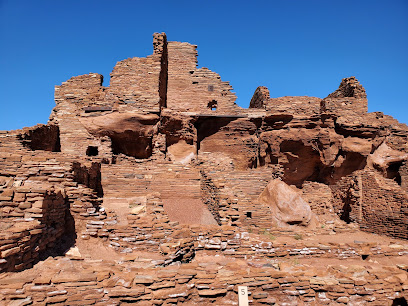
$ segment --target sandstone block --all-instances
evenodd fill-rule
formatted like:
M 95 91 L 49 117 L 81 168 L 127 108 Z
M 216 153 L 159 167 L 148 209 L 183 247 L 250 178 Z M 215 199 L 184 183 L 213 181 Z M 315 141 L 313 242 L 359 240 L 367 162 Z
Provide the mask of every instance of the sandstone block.
M 299 193 L 279 179 L 275 179 L 268 184 L 266 188 L 261 194 L 258 199 L 258 201 L 271 209 L 272 215 L 277 226 L 300 225 L 306 226 L 310 224 L 313 216 L 310 207 L 301 197 Z

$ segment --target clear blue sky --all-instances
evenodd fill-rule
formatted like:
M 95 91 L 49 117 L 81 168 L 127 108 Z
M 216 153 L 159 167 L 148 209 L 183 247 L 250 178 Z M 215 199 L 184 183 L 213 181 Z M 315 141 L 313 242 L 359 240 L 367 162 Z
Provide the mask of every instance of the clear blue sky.
M 170 41 L 186 41 L 198 45 L 199 67 L 207 67 L 219 73 L 224 81 L 230 81 L 238 97 L 237 104 L 246 108 L 257 86 L 263 85 L 269 88 L 272 97 L 291 95 L 309 95 L 323 98 L 336 89 L 343 77 L 356 76 L 368 92 L 369 111 L 380 111 L 393 116 L 402 122 L 408 123 L 407 91 L 408 87 L 408 0 L 381 0 L 306 1 L 302 0 L 260 1 L 136 1 L 74 0 L 66 1 L 44 0 L 0 0 L 0 130 L 9 130 L 46 122 L 54 105 L 53 94 L 55 86 L 73 76 L 94 72 L 103 74 L 105 78 L 104 85 L 109 85 L 109 74 L 116 62 L 129 57 L 143 57 L 152 53 L 152 32 L 166 32 Z

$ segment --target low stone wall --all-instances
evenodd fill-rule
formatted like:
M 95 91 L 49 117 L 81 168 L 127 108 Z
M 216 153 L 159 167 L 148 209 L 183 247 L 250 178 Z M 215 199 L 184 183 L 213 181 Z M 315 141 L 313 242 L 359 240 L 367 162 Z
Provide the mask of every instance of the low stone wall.
M 347 222 L 357 222 L 362 230 L 375 233 L 406 239 L 408 238 L 408 233 L 406 230 L 408 226 L 408 195 L 398 187 L 397 183 L 392 180 L 384 178 L 379 174 L 369 170 L 364 170 L 344 178 L 332 187 L 334 198 L 334 208 L 341 218 Z
M 47 265 L 37 266 L 23 277 L 17 274 L 10 274 L 0 280 L 0 302 L 6 305 L 15 305 L 11 303 L 43 305 L 55 304 L 70 305 L 124 305 L 135 302 L 139 305 L 200 304 L 208 304 L 221 305 L 236 304 L 238 300 L 238 286 L 243 285 L 248 287 L 250 305 L 290 305 L 309 304 L 326 305 L 334 303 L 341 305 L 359 304 L 364 305 L 390 305 L 393 300 L 406 301 L 408 294 L 407 272 L 397 268 L 386 270 L 371 269 L 358 266 L 347 268 L 343 266 L 333 266 L 323 271 L 318 272 L 312 268 L 306 269 L 294 265 L 288 270 L 279 270 L 265 264 L 254 267 L 241 262 L 218 260 L 215 256 L 212 261 L 207 261 L 168 266 L 159 270 L 154 269 L 155 262 L 142 260 L 126 261 L 119 265 L 114 261 L 105 261 L 71 260 L 67 258 L 48 259 Z
M 0 236 L 0 266 L 1 272 L 21 270 L 29 268 L 43 255 L 47 252 L 57 253 L 62 250 L 56 245 L 57 240 L 62 245 L 62 237 L 70 231 L 72 234 L 74 230 L 68 226 L 69 212 L 66 197 L 63 191 L 31 190 L 24 188 L 16 188 L 12 198 L 13 202 L 2 202 L 1 205 L 15 205 L 15 209 L 13 213 L 7 215 L 9 221 L 3 219 L 1 223 L 2 229 Z

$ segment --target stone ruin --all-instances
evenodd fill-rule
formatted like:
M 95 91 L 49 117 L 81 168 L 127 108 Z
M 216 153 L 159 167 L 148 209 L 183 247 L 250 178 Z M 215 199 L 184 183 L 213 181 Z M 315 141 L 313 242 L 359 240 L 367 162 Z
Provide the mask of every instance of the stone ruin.
M 103 76 L 95 73 L 73 77 L 55 88 L 55 106 L 47 124 L 11 131 L 0 131 L 0 305 L 159 305 L 238 305 L 238 285 L 248 286 L 250 305 L 406 305 L 408 296 L 408 126 L 380 112 L 368 113 L 366 91 L 355 77 L 343 78 L 338 89 L 323 99 L 305 96 L 271 98 L 267 87 L 257 87 L 247 110 L 238 106 L 231 86 L 208 68 L 197 68 L 197 47 L 188 43 L 168 42 L 165 33 L 154 33 L 153 38 L 153 54 L 144 58 L 131 58 L 118 62 L 111 73 L 110 86 L 102 86 Z

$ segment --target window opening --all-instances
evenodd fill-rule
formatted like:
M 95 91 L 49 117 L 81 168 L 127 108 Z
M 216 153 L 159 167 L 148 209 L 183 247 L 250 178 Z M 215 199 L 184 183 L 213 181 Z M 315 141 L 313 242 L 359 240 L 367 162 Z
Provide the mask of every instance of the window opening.
M 88 146 L 86 153 L 87 156 L 97 156 L 98 154 L 98 147 L 96 146 Z
M 207 106 L 213 111 L 217 110 L 217 101 L 215 100 L 213 100 L 209 102 Z

